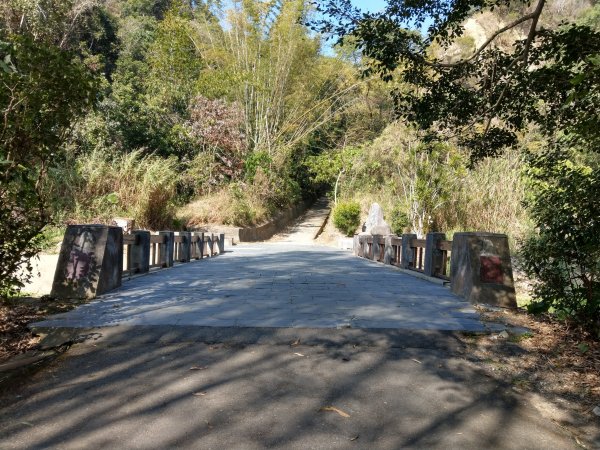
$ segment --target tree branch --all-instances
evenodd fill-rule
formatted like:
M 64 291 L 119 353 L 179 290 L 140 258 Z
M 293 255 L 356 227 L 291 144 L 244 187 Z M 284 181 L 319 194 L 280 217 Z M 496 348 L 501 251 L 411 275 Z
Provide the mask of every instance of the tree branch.
M 473 55 L 466 59 L 453 63 L 430 62 L 423 58 L 421 62 L 427 66 L 439 68 L 450 68 L 459 66 L 468 63 L 476 58 L 500 35 L 525 22 L 532 20 L 532 23 L 530 28 L 525 46 L 525 50 L 522 56 L 523 60 L 526 61 L 529 49 L 535 36 L 538 21 L 544 6 L 545 6 L 545 0 L 539 0 L 534 11 L 519 18 L 507 25 L 501 28 L 492 34 L 476 51 Z

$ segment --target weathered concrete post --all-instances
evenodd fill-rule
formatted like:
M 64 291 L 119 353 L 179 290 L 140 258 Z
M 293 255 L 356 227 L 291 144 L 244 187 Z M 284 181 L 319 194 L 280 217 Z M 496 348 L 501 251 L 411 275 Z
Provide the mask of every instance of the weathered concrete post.
M 158 254 L 157 262 L 163 267 L 172 267 L 174 259 L 174 232 L 168 231 L 160 231 L 153 233 L 156 235 L 163 236 L 165 241 L 157 246 Z
M 364 235 L 366 236 L 363 238 L 362 249 L 362 257 L 368 259 L 370 259 L 369 244 L 369 242 L 368 242 L 371 236 Z
M 206 244 L 205 237 L 204 233 L 200 233 L 200 239 L 198 243 L 199 249 L 199 256 L 202 260 L 206 253 Z
M 176 253 L 176 257 L 177 261 L 184 263 L 189 262 L 191 257 L 191 233 L 183 231 L 181 232 L 175 232 L 174 234 L 177 242 L 175 243 Z
M 136 237 L 135 243 L 129 246 L 129 250 L 128 256 L 130 263 L 130 267 L 134 273 L 144 273 L 149 272 L 150 266 L 150 232 L 143 230 L 135 230 L 130 233 Z
M 516 307 L 516 296 L 514 286 L 510 253 L 507 236 L 503 234 L 487 233 L 456 233 L 453 237 L 450 276 L 452 292 L 462 296 L 472 303 L 483 303 L 506 307 Z
M 361 256 L 360 247 L 360 239 L 358 234 L 355 234 L 353 237 L 353 252 L 354 256 L 360 257 Z
M 372 238 L 372 260 L 375 261 L 379 261 L 380 256 L 381 252 L 381 246 L 380 241 L 382 237 L 381 235 L 373 235 Z
M 219 236 L 218 246 L 219 252 L 219 254 L 224 254 L 225 250 L 225 234 L 223 233 L 222 232 Z
M 51 293 L 51 297 L 66 298 L 90 299 L 120 286 L 122 279 L 123 255 L 123 233 L 122 228 L 118 227 L 99 225 L 69 225 L 66 230 L 60 252 Z
M 214 236 L 211 232 L 211 234 L 207 234 L 205 235 L 206 249 L 207 256 L 211 257 L 214 256 L 213 241 Z
M 195 260 L 202 259 L 203 250 L 201 246 L 202 240 L 202 233 L 198 232 L 192 232 L 191 235 L 191 241 L 190 239 L 191 244 L 190 257 L 192 259 L 197 259 Z
M 412 249 L 410 246 L 412 240 L 417 238 L 417 234 L 403 234 L 402 236 L 401 249 L 402 247 L 401 256 L 401 268 L 408 269 L 414 266 L 415 261 L 414 260 L 414 254 Z
M 424 274 L 432 277 L 436 275 L 440 272 L 442 264 L 442 252 L 438 248 L 439 242 L 446 239 L 446 234 L 437 232 L 435 233 L 428 233 L 426 236 L 424 270 Z
M 396 237 L 397 236 L 391 235 L 389 235 L 385 237 L 384 260 L 382 261 L 386 264 L 391 265 L 395 257 L 395 253 L 394 248 L 392 245 L 392 239 Z

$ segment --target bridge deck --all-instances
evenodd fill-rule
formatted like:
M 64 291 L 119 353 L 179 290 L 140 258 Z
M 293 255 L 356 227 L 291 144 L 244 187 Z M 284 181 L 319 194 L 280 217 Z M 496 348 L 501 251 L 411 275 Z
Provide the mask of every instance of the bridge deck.
M 327 247 L 280 244 L 237 245 L 233 251 L 212 259 L 195 262 L 156 272 L 124 283 L 122 288 L 66 313 L 53 316 L 35 326 L 78 327 L 96 327 L 116 325 L 156 325 L 234 327 L 355 328 L 380 328 L 485 331 L 484 326 L 473 308 L 444 287 L 404 274 L 393 268 L 373 263 Z

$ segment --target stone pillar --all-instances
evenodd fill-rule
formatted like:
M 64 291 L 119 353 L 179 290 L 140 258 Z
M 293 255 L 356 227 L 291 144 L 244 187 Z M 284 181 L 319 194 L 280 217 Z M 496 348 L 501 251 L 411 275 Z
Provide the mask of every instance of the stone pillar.
M 203 234 L 199 232 L 192 232 L 190 241 L 191 245 L 190 257 L 197 260 L 202 258 L 203 253 L 202 242 L 202 238 Z
M 371 259 L 371 254 L 369 251 L 369 246 L 368 239 L 369 241 L 369 236 L 366 236 L 363 238 L 362 251 L 363 258 L 370 259 Z
M 372 260 L 374 261 L 378 261 L 380 256 L 380 239 L 383 237 L 380 235 L 373 235 L 372 238 L 372 243 L 373 241 L 372 248 Z
M 453 238 L 450 274 L 452 292 L 463 297 L 472 303 L 482 303 L 505 307 L 516 307 L 516 296 L 514 286 L 510 253 L 507 236 L 503 234 L 485 233 L 456 233 Z
M 215 236 L 211 233 L 205 235 L 206 248 L 206 252 L 207 256 L 211 257 L 214 256 L 213 243 L 213 237 Z
M 150 265 L 150 231 L 136 230 L 130 233 L 136 237 L 135 243 L 129 246 L 129 252 L 128 256 L 131 270 L 135 273 L 145 273 L 149 271 Z
M 176 250 L 176 255 L 177 261 L 184 263 L 189 262 L 191 257 L 191 232 L 175 232 L 174 234 L 176 238 L 179 237 L 179 239 L 175 239 L 181 241 L 175 243 Z
M 64 298 L 90 299 L 120 286 L 122 279 L 123 257 L 123 235 L 122 228 L 118 227 L 99 225 L 69 225 L 67 229 L 62 243 L 51 292 L 51 297 Z
M 224 254 L 225 250 L 225 234 L 223 233 L 222 232 L 219 236 L 218 249 L 219 247 L 219 254 Z
M 428 233 L 426 236 L 425 259 L 424 264 L 424 274 L 432 277 L 436 275 L 440 272 L 442 263 L 442 252 L 437 248 L 440 241 L 442 241 L 446 239 L 445 233 Z
M 401 268 L 408 269 L 414 266 L 414 253 L 411 247 L 410 248 L 410 243 L 412 240 L 417 238 L 417 234 L 403 234 L 402 237 L 401 263 Z
M 157 259 L 162 267 L 172 267 L 174 260 L 174 232 L 170 231 L 158 231 L 153 234 L 165 237 L 164 238 L 164 242 L 158 245 L 158 257 Z
M 357 234 L 356 233 L 353 237 L 353 252 L 354 256 L 360 257 L 360 250 L 359 252 L 360 242 L 359 235 Z
M 394 259 L 395 255 L 394 248 L 392 245 L 392 239 L 396 236 L 392 235 L 387 235 L 389 236 L 385 236 L 385 241 L 384 258 L 383 262 L 386 264 L 391 265 Z

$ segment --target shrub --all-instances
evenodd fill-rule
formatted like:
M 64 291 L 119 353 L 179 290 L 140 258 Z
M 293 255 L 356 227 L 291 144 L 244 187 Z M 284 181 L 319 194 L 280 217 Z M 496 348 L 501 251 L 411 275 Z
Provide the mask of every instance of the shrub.
M 333 214 L 333 222 L 336 228 L 342 232 L 347 236 L 352 236 L 360 224 L 360 205 L 355 202 L 341 202 L 335 207 Z
M 399 206 L 395 206 L 392 210 L 390 216 L 390 225 L 392 232 L 398 235 L 402 235 L 406 229 L 410 226 L 410 221 L 408 216 L 405 211 L 405 209 Z
M 527 200 L 532 218 L 537 226 L 536 232 L 525 241 L 522 250 L 525 269 L 529 276 L 536 280 L 534 299 L 528 308 L 533 312 L 544 312 L 552 309 L 559 318 L 579 323 L 600 337 L 600 203 L 597 196 L 600 191 L 600 166 L 597 161 L 589 165 L 578 161 L 582 157 L 572 152 L 546 152 L 530 159 L 528 169 L 531 197 Z

